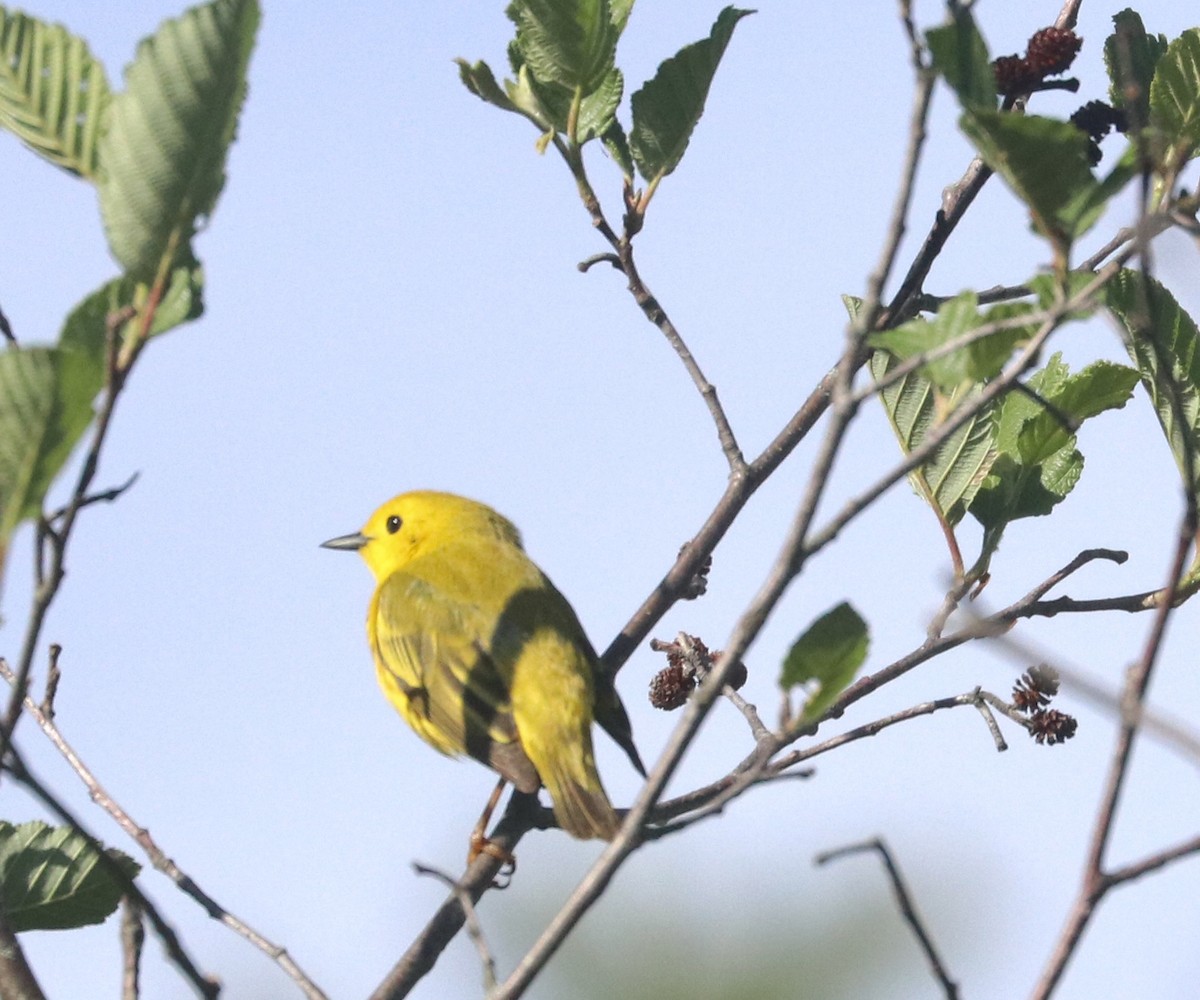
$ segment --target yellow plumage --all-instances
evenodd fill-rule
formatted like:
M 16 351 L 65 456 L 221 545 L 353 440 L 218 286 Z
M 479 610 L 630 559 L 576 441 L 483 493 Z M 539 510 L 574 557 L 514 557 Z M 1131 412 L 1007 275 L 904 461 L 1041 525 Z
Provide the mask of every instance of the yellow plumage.
M 559 824 L 576 838 L 612 838 L 618 821 L 600 781 L 593 755 L 591 727 L 594 718 L 625 750 L 637 769 L 644 774 L 626 714 L 608 674 L 603 670 L 571 606 L 523 550 L 518 529 L 488 506 L 451 494 L 421 491 L 402 494 L 375 511 L 360 533 L 328 541 L 326 547 L 359 550 L 378 583 L 368 611 L 367 628 L 379 681 L 388 699 L 418 735 L 445 755 L 469 755 L 493 768 L 522 792 L 533 793 L 544 783 L 550 794 Z

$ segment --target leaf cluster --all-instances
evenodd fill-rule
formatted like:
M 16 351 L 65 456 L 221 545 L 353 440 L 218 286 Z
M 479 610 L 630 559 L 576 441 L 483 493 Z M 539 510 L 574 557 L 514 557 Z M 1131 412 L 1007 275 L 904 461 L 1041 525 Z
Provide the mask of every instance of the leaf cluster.
M 659 65 L 657 72 L 632 95 L 630 105 L 631 125 L 628 132 L 616 115 L 624 93 L 624 78 L 616 63 L 617 45 L 629 19 L 633 0 L 515 0 L 507 11 L 517 30 L 507 49 L 511 76 L 500 84 L 487 62 L 457 60 L 462 82 L 474 94 L 491 105 L 527 118 L 540 130 L 539 150 L 560 139 L 572 150 L 599 138 L 632 186 L 635 169 L 652 190 L 679 165 L 702 114 L 716 70 L 739 21 L 752 12 L 728 6 L 720 12 L 708 36 L 686 46 Z
M 212 0 L 168 21 L 141 43 L 124 76 L 125 88 L 116 92 L 85 42 L 60 25 L 49 25 L 29 16 L 0 7 L 0 123 L 39 156 L 95 187 L 108 244 L 122 274 L 86 296 L 67 318 L 54 345 L 10 346 L 0 357 L 0 573 L 8 540 L 21 522 L 39 517 L 46 492 L 93 420 L 93 402 L 103 390 L 117 391 L 147 339 L 202 314 L 203 271 L 192 249 L 193 238 L 211 214 L 225 179 L 224 166 L 246 90 L 246 70 L 260 15 L 257 0 Z

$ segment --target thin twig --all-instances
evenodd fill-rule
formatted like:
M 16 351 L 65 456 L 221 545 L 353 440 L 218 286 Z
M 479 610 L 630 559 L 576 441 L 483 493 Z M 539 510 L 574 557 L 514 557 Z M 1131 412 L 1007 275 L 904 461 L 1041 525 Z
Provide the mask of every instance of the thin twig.
M 465 914 L 459 892 L 455 891 L 448 896 L 383 980 L 372 993 L 369 1000 L 396 1000 L 407 995 L 432 967 L 440 954 L 465 923 Z M 502 865 L 501 854 L 511 854 L 524 834 L 534 827 L 536 820 L 536 796 L 514 795 L 510 799 L 504 814 L 498 824 L 488 835 L 488 840 L 498 848 L 497 853 L 481 852 L 457 884 L 472 902 L 476 902 L 493 885 Z
M 7 916 L 5 907 L 0 904 L 0 995 L 7 1000 L 47 1000 L 30 966 Z M 0 903 L 3 903 L 3 891 L 0 885 Z
M 49 648 L 49 659 L 48 670 L 43 699 L 39 707 L 42 713 L 51 721 L 54 717 L 54 702 L 61 679 L 61 673 L 59 662 L 62 651 L 62 645 L 53 642 Z M 0 663 L 6 666 L 2 657 Z
M 31 773 L 15 747 L 9 746 L 6 766 L 17 780 L 32 792 L 46 807 L 83 837 L 96 855 L 98 861 L 123 887 L 124 892 L 137 900 L 161 941 L 169 959 L 204 1000 L 216 1000 L 220 992 L 220 984 L 215 978 L 202 973 L 194 961 L 186 952 L 176 932 L 141 890 L 136 883 L 106 851 L 105 847 L 41 781 Z
M 1047 1000 L 1054 991 L 1101 899 L 1117 883 L 1109 882 L 1104 873 L 1104 862 L 1134 744 L 1142 719 L 1142 710 L 1153 669 L 1165 635 L 1166 625 L 1174 606 L 1174 589 L 1183 572 L 1196 533 L 1197 511 L 1195 494 L 1185 490 L 1185 513 L 1183 517 L 1166 587 L 1166 597 L 1156 612 L 1141 657 L 1128 671 L 1125 703 L 1130 710 L 1122 712 L 1112 758 L 1087 857 L 1085 872 L 1079 892 L 1046 966 L 1032 994 L 1033 1000 Z
M 124 832 L 140 846 L 155 869 L 166 875 L 179 889 L 202 907 L 208 915 L 244 938 L 273 961 L 294 981 L 309 1000 L 326 1000 L 326 995 L 304 972 L 283 946 L 273 943 L 245 922 L 230 912 L 210 896 L 159 847 L 148 831 L 134 820 L 103 786 L 62 734 L 53 720 L 27 697 L 25 701 L 25 708 L 45 735 L 65 759 L 86 787 L 92 800 L 114 819 Z M 0 677 L 12 684 L 16 680 L 13 671 L 0 659 Z
M 959 990 L 957 983 L 950 978 L 932 940 L 916 910 L 907 886 L 887 846 L 881 838 L 874 838 L 864 842 L 847 846 L 817 855 L 815 863 L 821 866 L 850 855 L 874 851 L 879 854 L 890 881 L 903 918 L 915 934 L 935 977 L 949 1000 L 958 1000 Z
M 489 994 L 496 988 L 496 964 L 488 946 L 471 897 L 461 884 L 444 872 L 417 862 L 413 862 L 413 867 L 417 874 L 435 878 L 451 889 L 463 910 L 467 932 L 476 948 L 480 960 L 485 994 Z
M 46 616 L 65 575 L 65 558 L 68 544 L 78 513 L 83 507 L 99 465 L 100 454 L 110 428 L 118 399 L 130 368 L 119 368 L 116 361 L 118 330 L 128 318 L 128 308 L 109 314 L 106 318 L 106 365 L 108 373 L 91 440 L 69 501 L 56 518 L 57 526 L 52 530 L 46 517 L 39 519 L 36 558 L 36 587 L 7 708 L 0 723 L 0 761 L 5 757 L 18 723 L 32 665 Z M 43 543 L 50 541 L 48 565 L 44 563 L 46 556 Z M 129 360 L 131 366 L 137 355 Z
M 140 993 L 140 964 L 145 935 L 140 904 L 132 897 L 126 896 L 122 899 L 121 910 L 122 978 L 122 1000 L 138 1000 Z
M 115 501 L 134 486 L 140 477 L 140 472 L 134 472 L 124 483 L 93 494 L 89 494 L 81 498 L 75 508 L 77 511 L 98 503 L 110 503 Z M 72 505 L 68 504 L 47 515 L 45 519 L 51 524 L 65 517 Z

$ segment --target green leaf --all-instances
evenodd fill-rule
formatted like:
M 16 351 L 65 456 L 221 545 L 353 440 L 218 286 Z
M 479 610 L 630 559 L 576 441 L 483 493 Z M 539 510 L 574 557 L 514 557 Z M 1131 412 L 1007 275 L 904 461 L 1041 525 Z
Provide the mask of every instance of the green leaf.
M 46 494 L 93 419 L 93 402 L 105 383 L 108 317 L 128 306 L 146 308 L 149 288 L 127 277 L 110 281 L 80 302 L 66 318 L 57 347 L 10 348 L 0 354 L 0 553 L 18 524 L 39 515 Z M 154 336 L 201 314 L 203 273 L 195 263 L 175 268 L 155 311 L 149 333 Z M 137 318 L 126 323 L 130 336 Z
M 919 317 L 897 327 L 873 335 L 868 339 L 871 346 L 885 348 L 903 361 L 933 350 L 948 342 L 965 336 L 987 324 L 1015 319 L 1033 312 L 1033 307 L 1025 303 L 1003 303 L 983 313 L 979 312 L 977 294 L 967 291 L 943 303 L 932 321 Z M 983 382 L 997 375 L 1011 356 L 1016 345 L 1033 334 L 1034 326 L 1026 325 L 998 330 L 950 353 L 931 360 L 920 369 L 921 374 L 935 383 L 942 392 L 951 392 L 963 382 Z
M 1130 398 L 1139 374 L 1129 367 L 1102 360 L 1091 363 L 1076 375 L 1068 377 L 1053 394 L 1042 394 L 1056 412 L 1040 407 L 1036 415 L 1024 423 L 1017 436 L 1017 448 L 1023 464 L 1032 465 L 1045 461 L 1074 442 L 1074 429 L 1064 426 L 1064 416 L 1077 428 L 1084 420 L 1108 410 L 1123 408 Z
M 909 475 L 910 484 L 948 527 L 960 520 L 996 458 L 992 408 L 987 408 L 965 423 L 940 445 L 929 460 Z M 881 390 L 880 399 L 904 455 L 920 447 L 928 435 L 958 406 L 978 396 L 981 387 L 965 384 L 949 395 L 941 393 L 933 383 L 915 371 Z M 882 379 L 898 362 L 886 351 L 878 351 L 871 357 L 870 368 L 875 379 Z
M 1040 116 L 1024 116 L 988 110 L 965 112 L 959 122 L 987 164 L 1000 175 L 1029 210 L 1036 230 L 1055 240 L 1073 241 L 1095 221 L 1093 198 L 1097 184 L 1088 160 L 1089 137 L 1070 123 Z
M 1110 100 L 1113 106 L 1125 108 L 1133 124 L 1145 124 L 1149 118 L 1149 100 L 1150 86 L 1157 62 L 1167 47 L 1166 35 L 1151 35 L 1147 33 L 1139 14 L 1131 9 L 1126 9 L 1113 16 L 1114 32 L 1105 40 L 1104 59 L 1110 82 Z
M 1171 43 L 1157 64 L 1150 90 L 1150 123 L 1163 134 L 1168 144 L 1167 167 L 1178 171 L 1188 159 L 1195 155 L 1200 144 L 1200 29 L 1193 28 L 1186 31 Z
M 1059 278 L 1048 273 L 1041 273 L 1030 279 L 1027 284 L 1036 297 L 1040 308 L 1044 310 L 1049 310 L 1067 299 L 1074 298 L 1096 282 L 1096 273 L 1087 269 L 1067 272 L 1065 289 L 1063 289 Z M 1094 293 L 1089 302 L 1067 314 L 1067 318 L 1074 320 L 1083 320 L 1091 317 L 1102 304 L 1098 293 Z
M 1128 349 L 1151 399 L 1180 472 L 1186 478 L 1189 448 L 1195 449 L 1200 438 L 1200 332 L 1195 321 L 1179 304 L 1170 291 L 1156 280 L 1128 269 L 1118 273 L 1105 289 L 1106 304 L 1126 332 Z M 1192 465 L 1195 475 L 1189 487 L 1200 492 L 1200 457 L 1194 456 Z
M 574 94 L 556 83 L 545 84 L 534 79 L 523 66 L 517 89 L 522 105 L 534 113 L 527 115 L 541 128 L 562 133 L 568 132 L 570 114 L 574 101 Z M 582 144 L 602 135 L 615 121 L 615 113 L 622 97 L 624 81 L 620 70 L 614 67 L 597 88 L 579 103 L 575 128 L 575 142 Z
M 0 550 L 6 547 L 6 543 L 18 524 L 39 507 L 41 496 L 33 485 L 36 471 L 50 431 L 56 398 L 55 351 L 49 348 L 34 347 L 7 350 L 0 354 Z
M 729 41 L 739 21 L 754 11 L 726 7 L 719 14 L 707 38 L 686 46 L 660 65 L 654 77 L 633 95 L 630 145 L 633 158 L 642 176 L 650 183 L 655 183 L 675 169 L 683 157 L 693 132 L 702 115 L 712 80 Z
M 802 722 L 812 721 L 818 718 L 853 680 L 866 658 L 869 644 L 868 625 L 848 602 L 842 602 L 820 617 L 794 642 L 783 663 L 780 684 L 786 691 L 801 684 L 811 687 L 802 715 Z
M 576 141 L 581 144 L 595 138 L 605 135 L 616 122 L 615 114 L 623 95 L 624 79 L 620 70 L 613 67 L 596 90 L 582 100 L 578 118 Z
M 964 109 L 995 109 L 997 95 L 995 77 L 986 44 L 969 12 L 960 10 L 949 24 L 937 27 L 927 32 L 926 39 L 934 68 L 955 92 Z
M 540 84 L 554 83 L 585 98 L 599 87 L 613 68 L 620 30 L 614 22 L 609 0 L 515 0 L 508 9 L 509 16 L 517 26 L 516 42 L 524 62 Z M 623 15 L 628 16 L 627 6 Z
M 0 894 L 9 923 L 16 931 L 70 929 L 101 923 L 114 912 L 130 881 L 140 871 L 140 865 L 121 852 L 111 849 L 106 852 L 126 876 L 119 879 L 102 860 L 99 852 L 79 832 L 67 827 L 53 828 L 42 822 L 31 822 L 18 825 L 0 820 Z
M 225 179 L 224 166 L 246 90 L 246 72 L 259 20 L 257 0 L 213 0 L 162 24 L 154 36 L 141 42 L 135 59 L 125 72 L 126 89 L 111 100 L 109 126 L 100 143 L 102 174 L 99 189 L 102 213 L 111 251 L 128 273 L 148 283 L 185 253 L 190 257 L 190 241 L 200 224 L 211 215 Z
M 0 126 L 9 129 L 30 148 L 59 167 L 88 179 L 94 179 L 97 171 L 97 147 L 111 91 L 102 65 L 93 58 L 85 42 L 57 24 L 51 25 L 0 6 Z
M 1000 454 L 969 508 L 971 513 L 986 529 L 984 551 L 989 552 L 995 549 L 1004 530 L 1011 521 L 1027 517 L 1048 515 L 1073 489 L 1081 475 L 1084 462 L 1083 455 L 1073 448 L 1063 450 L 1036 467 L 1025 466 L 1010 455 Z
M 1048 514 L 1073 489 L 1081 475 L 1084 459 L 1076 448 L 1076 430 L 1085 419 L 1125 405 L 1137 381 L 1137 373 L 1124 366 L 1105 361 L 1094 362 L 1073 376 L 1057 352 L 1044 367 L 1027 381 L 1029 393 L 1009 392 L 1003 399 L 997 415 L 995 444 L 1000 454 L 968 510 L 986 527 L 984 553 L 994 550 L 1007 523 L 1021 518 Z
M 621 169 L 624 177 L 631 182 L 634 175 L 634 165 L 626 134 L 619 120 L 615 118 L 601 136 L 604 148 Z
M 626 26 L 634 4 L 634 0 L 610 0 L 610 5 L 613 22 L 617 29 L 618 33 L 623 32 Z
M 516 113 L 521 112 L 507 96 L 497 82 L 492 70 L 486 63 L 481 61 L 471 64 L 460 57 L 454 60 L 459 68 L 460 79 L 469 91 L 484 101 L 504 110 Z

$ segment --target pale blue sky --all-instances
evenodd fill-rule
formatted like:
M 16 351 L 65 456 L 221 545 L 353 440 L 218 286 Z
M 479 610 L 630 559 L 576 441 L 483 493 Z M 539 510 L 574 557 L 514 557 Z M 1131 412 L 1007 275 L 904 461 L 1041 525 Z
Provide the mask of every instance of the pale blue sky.
M 492 778 L 480 766 L 441 759 L 409 732 L 377 691 L 361 625 L 372 582 L 359 560 L 317 549 L 320 540 L 353 530 L 393 492 L 427 486 L 475 495 L 510 516 L 602 648 L 642 600 L 721 494 L 726 468 L 700 399 L 664 341 L 642 318 L 612 270 L 575 271 L 600 245 L 560 162 L 534 152 L 534 128 L 471 97 L 457 81 L 454 56 L 503 65 L 509 24 L 496 4 L 267 4 L 227 190 L 197 248 L 208 273 L 206 316 L 151 346 L 123 399 L 98 482 L 142 478 L 118 504 L 87 510 L 71 547 L 68 578 L 44 636 L 65 646 L 58 723 L 109 789 L 207 891 L 294 956 L 333 997 L 362 997 L 378 982 L 444 894 L 409 868 L 414 859 L 455 871 Z M 1080 716 L 1080 735 L 1064 748 L 1039 748 L 1008 727 L 1011 751 L 998 755 L 973 711 L 923 718 L 819 761 L 814 779 L 750 793 L 719 818 L 638 854 L 530 996 L 593 997 L 568 985 L 602 948 L 621 968 L 700 969 L 714 990 L 737 981 L 737 964 L 784 960 L 783 997 L 807 983 L 819 998 L 934 996 L 936 990 L 872 860 L 813 869 L 814 853 L 880 833 L 889 840 L 952 973 L 972 1000 L 1027 995 L 1072 900 L 1112 738 L 1112 721 L 1066 693 L 1060 706 Z M 843 293 L 862 293 L 891 207 L 911 99 L 907 51 L 893 4 L 775 3 L 740 23 L 685 161 L 658 192 L 638 248 L 641 270 L 716 385 L 746 452 L 755 453 L 778 430 L 841 349 Z M 1084 480 L 1053 520 L 1010 528 L 982 606 L 1006 605 L 1088 546 L 1127 548 L 1129 564 L 1089 568 L 1064 589 L 1074 597 L 1127 593 L 1161 584 L 1179 506 L 1174 465 L 1143 396 L 1083 429 Z M 946 583 L 946 555 L 934 519 L 903 485 L 856 523 L 797 582 L 750 653 L 746 696 L 775 718 L 777 663 L 798 631 L 838 600 L 851 599 L 872 625 L 871 670 L 918 646 Z M 2 137 L 0 304 L 23 341 L 50 340 L 75 302 L 112 276 L 92 191 Z M 1111 896 L 1088 934 L 1059 997 L 1182 996 L 1199 974 L 1200 866 L 1193 860 Z M 814 446 L 807 443 L 763 489 L 717 551 L 707 598 L 675 609 L 654 635 L 688 629 L 718 647 L 765 574 L 800 494 Z M 509 970 L 600 849 L 550 833 L 526 838 L 515 884 L 480 907 L 502 970 Z M 1020 282 L 1049 258 L 1000 184 L 991 182 L 933 272 L 929 292 Z M 1147 743 L 1139 747 L 1112 856 L 1123 862 L 1196 833 L 1195 763 Z M 298 995 L 269 962 L 151 872 L 142 880 L 204 967 L 224 978 L 231 999 Z M 1017 637 L 1114 688 L 1146 636 L 1148 618 L 1113 615 L 1024 625 Z M 31 960 L 54 998 L 116 996 L 119 966 L 116 923 L 78 933 L 28 936 Z M 980 645 L 938 659 L 855 709 L 845 726 L 978 685 L 1006 694 L 1020 663 Z M 46 2 L 31 11 L 85 36 L 115 84 L 138 39 L 181 9 L 172 3 Z M 618 51 L 630 92 L 679 46 L 705 35 L 720 5 L 642 0 Z M 969 158 L 948 92 L 938 89 L 905 261 Z M 1200 715 L 1196 604 L 1180 612 L 1153 687 L 1154 702 L 1185 718 Z M 725 773 L 750 747 L 742 718 L 720 704 L 671 788 L 680 792 Z M 832 496 L 846 496 L 897 458 L 892 434 L 874 409 L 851 434 Z M 643 647 L 618 678 L 644 758 L 654 759 L 676 720 L 649 707 L 643 694 L 659 660 Z M 136 855 L 26 719 L 19 744 L 103 839 Z M 1035 109 L 1062 114 L 1105 92 L 1099 48 L 1116 8 L 1084 3 L 1081 96 L 1043 95 Z M 1013 51 L 1058 12 L 1052 1 L 978 5 L 993 55 Z M 29 529 L 10 554 L 0 651 L 13 657 L 29 593 Z M 452 946 L 417 996 L 479 996 L 479 967 L 465 939 Z M 1195 248 L 1178 239 L 1159 248 L 1160 273 L 1197 315 Z M 1109 327 L 1098 321 L 1061 336 L 1072 366 L 1123 353 Z M 831 931 L 863 920 L 872 932 L 834 980 L 824 980 Z M 145 974 L 147 998 L 191 995 L 150 940 Z M 628 803 L 638 784 L 619 751 L 603 740 L 600 763 L 612 798 Z M 1186 4 L 1149 0 L 1138 7 L 1150 27 L 1174 37 L 1194 19 Z M 619 179 L 597 150 L 590 163 L 601 200 L 619 215 Z M 20 821 L 38 812 L 5 780 L 0 815 Z M 876 953 L 888 963 L 886 986 L 856 972 Z M 1126 205 L 1096 231 L 1089 250 L 1130 219 Z

